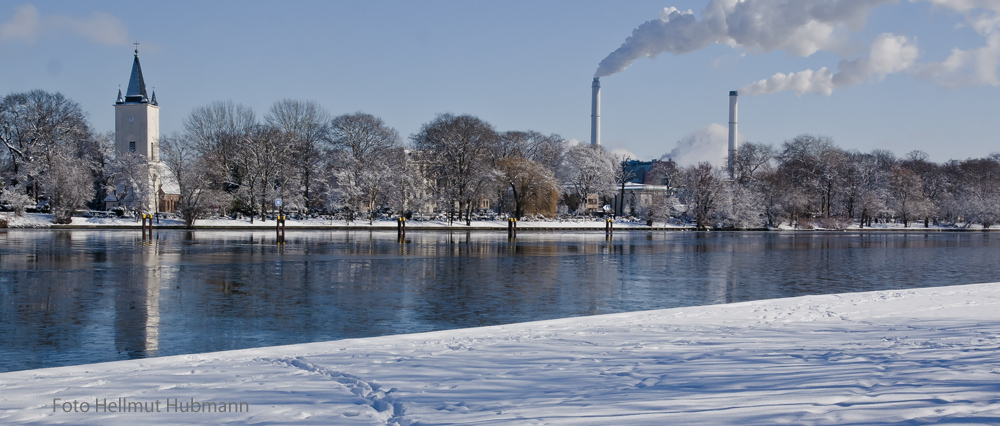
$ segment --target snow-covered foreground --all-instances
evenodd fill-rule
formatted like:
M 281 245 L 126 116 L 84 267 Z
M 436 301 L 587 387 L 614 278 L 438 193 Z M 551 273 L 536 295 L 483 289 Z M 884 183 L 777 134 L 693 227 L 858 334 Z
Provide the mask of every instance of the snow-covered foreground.
M 705 424 L 919 424 L 930 423 L 999 424 L 1000 415 L 1000 283 L 818 296 L 576 318 L 470 329 L 126 361 L 0 374 L 0 423 L 123 424 L 213 423 L 266 424 Z

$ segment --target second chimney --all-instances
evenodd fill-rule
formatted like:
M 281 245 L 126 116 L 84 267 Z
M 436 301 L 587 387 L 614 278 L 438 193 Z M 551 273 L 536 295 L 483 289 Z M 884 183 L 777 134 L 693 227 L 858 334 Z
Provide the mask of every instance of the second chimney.
M 592 145 L 600 145 L 600 85 L 599 78 L 595 77 L 592 84 L 592 118 L 591 141 Z
M 730 91 L 729 98 L 730 98 L 729 109 L 729 127 L 728 150 L 728 159 L 727 170 L 731 179 L 734 178 L 734 163 L 737 152 L 737 99 L 738 95 L 737 91 Z

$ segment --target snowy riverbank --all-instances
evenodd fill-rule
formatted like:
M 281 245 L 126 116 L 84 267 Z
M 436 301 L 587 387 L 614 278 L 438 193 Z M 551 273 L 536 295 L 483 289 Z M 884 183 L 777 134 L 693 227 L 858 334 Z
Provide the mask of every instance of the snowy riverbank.
M 54 225 L 50 214 L 29 214 L 19 217 L 12 214 L 0 214 L 1 217 L 7 220 L 10 228 L 45 228 L 68 229 L 117 228 L 140 228 L 142 223 L 131 218 L 86 217 L 74 217 L 71 224 L 63 225 Z M 302 219 L 288 219 L 285 224 L 287 229 L 323 229 L 396 230 L 398 223 L 394 220 L 379 220 L 371 224 L 366 220 L 350 221 L 319 218 L 304 218 Z M 463 221 L 456 221 L 449 225 L 447 221 L 437 220 L 411 220 L 406 222 L 407 230 L 507 230 L 507 220 L 477 220 L 468 225 Z M 551 229 L 604 230 L 606 220 L 598 218 L 572 218 L 574 219 L 528 220 L 517 221 L 517 229 Z M 277 221 L 271 220 L 262 221 L 258 219 L 251 223 L 249 219 L 214 218 L 196 220 L 195 229 L 274 229 Z M 616 220 L 614 225 L 616 229 L 693 229 L 693 226 L 679 223 L 657 223 L 651 227 L 636 220 Z M 172 218 L 158 220 L 153 227 L 160 228 L 185 228 L 182 220 Z
M 141 228 L 141 222 L 130 218 L 88 217 L 74 217 L 69 225 L 54 225 L 50 214 L 29 213 L 19 217 L 10 213 L 0 213 L 0 218 L 7 220 L 9 228 L 97 229 L 122 228 Z M 940 231 L 983 230 L 982 225 L 975 224 L 954 226 L 950 225 L 932 225 L 926 228 L 920 223 L 911 223 L 909 227 L 904 227 L 902 223 L 877 223 L 870 227 L 860 228 L 858 224 L 847 225 L 841 224 L 835 228 L 827 229 L 815 224 L 794 227 L 785 223 L 775 229 L 780 231 L 839 230 L 859 230 Z M 367 220 L 351 221 L 335 220 L 319 218 L 287 219 L 285 229 L 346 229 L 369 230 L 396 230 L 398 224 L 393 220 L 380 220 L 369 224 Z M 605 220 L 601 218 L 573 218 L 569 219 L 529 219 L 518 221 L 517 230 L 567 230 L 600 231 L 605 230 Z M 407 230 L 507 230 L 507 220 L 477 220 L 468 225 L 459 220 L 449 225 L 447 221 L 435 220 L 412 220 L 406 222 Z M 195 229 L 274 229 L 276 224 L 275 220 L 256 220 L 252 223 L 247 219 L 214 218 L 210 219 L 201 219 L 195 222 Z M 617 230 L 693 230 L 695 226 L 675 219 L 668 223 L 657 222 L 650 226 L 643 222 L 633 219 L 616 219 L 613 226 Z M 175 218 L 157 220 L 154 228 L 165 229 L 184 229 L 184 221 Z
M 5 373 L 0 375 L 0 423 L 133 424 L 237 423 L 242 424 L 724 424 L 918 424 L 931 423 L 1000 424 L 1000 283 L 988 284 L 803 297 L 565 319 L 480 328 L 169 357 Z M 154 412 L 135 412 L 141 406 Z

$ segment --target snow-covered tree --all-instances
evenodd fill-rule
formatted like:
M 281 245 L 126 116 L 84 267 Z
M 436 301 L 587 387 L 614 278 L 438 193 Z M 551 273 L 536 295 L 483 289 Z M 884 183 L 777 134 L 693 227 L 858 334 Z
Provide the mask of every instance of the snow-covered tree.
M 686 214 L 694 220 L 697 229 L 708 229 L 714 226 L 712 222 L 717 216 L 717 212 L 725 195 L 724 179 L 721 171 L 712 167 L 710 163 L 703 162 L 685 169 L 684 177 L 684 187 L 680 194 L 680 201 L 686 205 Z
M 916 218 L 926 217 L 932 209 L 931 202 L 924 197 L 921 180 L 917 174 L 911 170 L 903 167 L 893 169 L 889 178 L 889 191 L 891 198 L 891 208 L 900 219 L 906 228 Z
M 312 209 L 322 205 L 317 195 L 317 190 L 323 180 L 319 175 L 322 173 L 323 154 L 328 146 L 329 137 L 328 133 L 329 115 L 317 102 L 286 99 L 274 103 L 265 118 L 266 123 L 284 133 L 286 138 L 292 146 L 293 153 L 290 166 L 300 184 L 305 207 Z
M 161 138 L 161 160 L 167 165 L 167 169 L 172 175 L 172 179 L 177 182 L 179 193 L 177 209 L 188 228 L 192 227 L 197 219 L 204 218 L 215 205 L 228 202 L 224 192 L 218 189 L 218 183 L 227 177 L 218 169 L 212 167 L 201 153 L 195 148 L 194 143 L 182 135 L 175 134 Z
M 575 210 L 587 213 L 590 207 L 588 200 L 588 195 L 606 196 L 612 194 L 615 188 L 615 173 L 618 166 L 615 157 L 600 146 L 581 144 L 570 147 L 565 154 L 558 175 L 561 181 L 568 183 L 571 194 L 566 194 L 576 197 L 583 205 Z
M 771 169 L 776 155 L 776 152 L 773 146 L 767 144 L 747 142 L 740 145 L 734 163 L 734 177 L 737 182 L 744 185 L 750 184 L 758 179 L 758 175 Z
M 335 159 L 334 176 L 336 183 L 332 190 L 334 205 L 348 211 L 349 220 L 357 213 L 366 212 L 370 224 L 376 219 L 378 211 L 389 203 L 390 194 L 394 194 L 394 186 L 405 184 L 402 168 L 406 167 L 405 153 L 401 148 L 401 140 L 397 131 L 385 124 L 382 119 L 370 114 L 358 112 L 353 114 L 342 115 L 334 118 L 330 124 L 330 135 L 333 151 L 331 157 Z
M 238 165 L 245 175 L 244 183 L 236 194 L 249 209 L 252 224 L 257 205 L 261 208 L 259 213 L 264 221 L 268 212 L 276 199 L 288 200 L 281 207 L 301 205 L 301 194 L 292 188 L 297 188 L 294 174 L 288 167 L 294 149 L 282 132 L 268 125 L 258 125 L 244 139 L 241 148 L 242 154 L 238 161 Z
M 480 201 L 486 199 L 493 194 L 498 176 L 496 169 L 491 166 L 491 150 L 497 139 L 497 134 L 489 123 L 470 115 L 439 114 L 433 121 L 424 124 L 419 132 L 410 137 L 417 150 L 422 151 L 429 163 L 428 171 L 430 176 L 436 183 L 438 199 L 448 209 L 450 222 L 456 212 L 465 219 L 467 225 L 471 225 L 471 215 Z
M 981 223 L 985 229 L 1000 222 L 1000 163 L 989 158 L 963 160 L 958 167 L 958 180 L 960 184 L 955 191 L 958 204 L 959 211 L 968 223 Z
M 85 207 L 87 202 L 93 198 L 94 192 L 94 186 L 91 168 L 77 157 L 65 147 L 58 147 L 49 152 L 47 158 L 50 164 L 45 174 L 38 177 L 49 201 L 54 223 L 70 223 L 73 211 Z
M 115 152 L 105 168 L 105 173 L 108 178 L 106 192 L 120 205 L 129 211 L 146 213 L 147 206 L 151 205 L 157 194 L 153 184 L 149 162 L 145 156 L 131 152 Z
M 51 93 L 40 90 L 9 94 L 0 101 L 0 142 L 4 146 L 6 156 L 4 186 L 27 190 L 36 202 L 40 197 L 47 197 L 56 222 L 65 223 L 69 221 L 73 210 L 85 207 L 86 203 L 94 200 L 103 152 L 78 104 L 59 93 Z
M 840 164 L 845 160 L 845 152 L 835 147 L 831 139 L 827 137 L 818 137 L 810 135 L 800 135 L 784 143 L 779 158 L 779 167 L 791 187 L 806 196 L 807 205 L 794 206 L 803 213 L 814 213 L 827 217 L 833 213 L 833 202 L 839 189 L 838 182 L 840 177 L 838 173 Z
M 255 114 L 251 108 L 231 101 L 218 101 L 205 106 L 195 108 L 184 121 L 185 135 L 210 167 L 225 171 L 226 177 L 219 188 L 231 193 L 237 191 L 244 182 L 245 170 L 240 161 L 244 153 L 244 142 L 258 126 Z
M 765 226 L 762 193 L 756 189 L 756 185 L 744 184 L 736 182 L 725 182 L 716 215 L 718 220 L 724 228 L 743 229 L 755 229 Z

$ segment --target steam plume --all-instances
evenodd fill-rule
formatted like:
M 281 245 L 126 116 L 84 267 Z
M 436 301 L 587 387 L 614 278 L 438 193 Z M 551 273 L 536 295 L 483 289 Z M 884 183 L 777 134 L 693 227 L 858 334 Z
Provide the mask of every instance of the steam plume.
M 894 0 L 786 0 L 756 1 L 712 0 L 702 12 L 702 20 L 698 20 L 691 10 L 681 11 L 672 7 L 663 8 L 658 19 L 648 21 L 637 27 L 621 46 L 600 62 L 595 77 L 601 77 L 620 72 L 642 57 L 654 58 L 662 53 L 682 54 L 701 49 L 713 43 L 721 43 L 761 53 L 782 50 L 794 56 L 804 57 L 821 50 L 839 49 L 845 42 L 842 35 L 844 27 L 858 28 L 862 26 L 869 10 L 881 4 L 894 2 Z
M 971 48 L 954 48 L 944 60 L 921 63 L 915 62 L 920 54 L 914 38 L 885 33 L 876 38 L 865 56 L 850 60 L 855 42 L 847 37 L 864 29 L 869 11 L 884 4 L 899 4 L 901 0 L 711 0 L 698 17 L 690 10 L 682 11 L 672 7 L 663 8 L 658 17 L 636 27 L 622 45 L 600 62 L 594 77 L 610 76 L 627 68 L 636 60 L 643 57 L 654 58 L 663 53 L 683 54 L 701 49 L 713 44 L 725 44 L 757 55 L 780 50 L 792 56 L 807 57 L 819 51 L 827 51 L 846 58 L 838 63 L 835 72 L 829 67 L 777 74 L 744 87 L 739 92 L 748 95 L 792 91 L 799 95 L 807 93 L 829 95 L 837 88 L 880 80 L 893 73 L 906 73 L 948 88 L 971 86 L 1000 86 L 1000 0 L 909 0 L 909 3 L 927 3 L 934 7 L 958 12 L 965 22 L 955 26 L 972 29 L 984 39 L 983 46 Z

